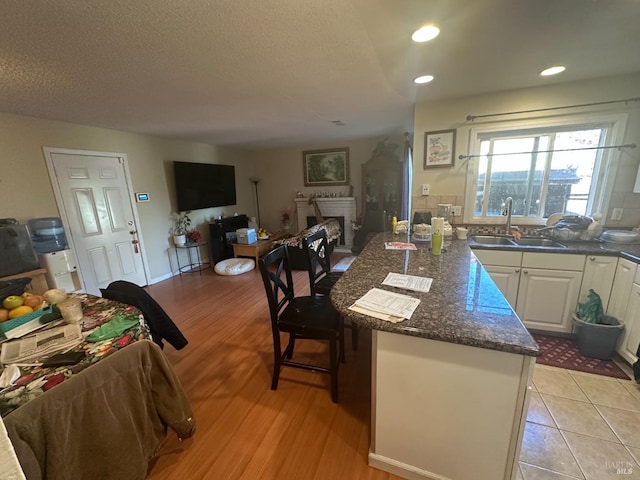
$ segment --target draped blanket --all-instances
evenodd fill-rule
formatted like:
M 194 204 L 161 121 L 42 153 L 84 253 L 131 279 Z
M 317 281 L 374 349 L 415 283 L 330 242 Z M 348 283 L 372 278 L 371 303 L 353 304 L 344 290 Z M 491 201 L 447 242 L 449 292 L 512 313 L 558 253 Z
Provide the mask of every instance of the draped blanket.
M 143 340 L 129 345 L 20 407 L 4 418 L 6 429 L 28 480 L 52 479 L 61 480 L 95 479 L 108 480 L 141 480 L 146 477 L 148 465 L 164 438 L 169 426 L 181 438 L 189 438 L 195 432 L 195 421 L 191 407 L 183 389 L 161 349 L 151 341 Z
M 295 235 L 291 237 L 275 241 L 274 244 L 279 245 L 285 245 L 291 247 L 303 248 L 303 239 L 309 235 L 316 232 L 322 228 L 326 231 L 328 243 L 340 238 L 341 231 L 339 222 L 335 219 L 330 218 L 322 222 L 299 232 Z

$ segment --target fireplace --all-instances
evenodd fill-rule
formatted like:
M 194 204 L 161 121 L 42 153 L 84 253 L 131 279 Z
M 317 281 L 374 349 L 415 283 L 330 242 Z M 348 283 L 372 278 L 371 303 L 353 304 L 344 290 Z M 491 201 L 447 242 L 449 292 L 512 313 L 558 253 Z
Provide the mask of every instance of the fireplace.
M 336 248 L 336 251 L 343 251 L 350 252 L 353 242 L 354 233 L 352 225 L 356 220 L 356 201 L 355 197 L 331 197 L 327 198 L 317 198 L 316 201 L 321 214 L 325 219 L 334 218 L 338 220 L 340 224 L 342 232 L 339 244 Z M 301 230 L 310 225 L 308 222 L 308 217 L 312 218 L 313 224 L 317 223 L 315 211 L 313 205 L 309 205 L 309 198 L 295 198 L 296 205 L 297 221 L 298 229 Z

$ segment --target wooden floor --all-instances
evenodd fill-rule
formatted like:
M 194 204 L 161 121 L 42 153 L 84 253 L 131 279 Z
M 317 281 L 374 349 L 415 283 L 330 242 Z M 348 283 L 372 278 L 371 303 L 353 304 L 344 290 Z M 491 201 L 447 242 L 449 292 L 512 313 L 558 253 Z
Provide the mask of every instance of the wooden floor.
M 277 391 L 270 391 L 273 351 L 267 301 L 258 270 L 234 277 L 219 276 L 209 270 L 201 274 L 188 273 L 149 287 L 149 292 L 163 307 L 190 341 L 189 345 L 179 352 L 167 344 L 164 349 L 190 399 L 197 423 L 197 431 L 192 439 L 180 443 L 171 430 L 150 470 L 148 479 L 266 479 L 396 479 L 400 478 L 367 466 L 367 458 L 370 435 L 370 362 L 371 342 L 369 330 L 361 331 L 359 351 L 354 353 L 350 346 L 350 331 L 346 330 L 347 363 L 341 365 L 339 375 L 339 404 L 330 401 L 329 375 L 291 368 L 283 368 Z M 326 365 L 328 361 L 327 344 L 313 341 L 297 341 L 294 358 L 313 359 Z M 308 294 L 308 279 L 303 271 L 295 271 L 295 281 L 298 295 Z

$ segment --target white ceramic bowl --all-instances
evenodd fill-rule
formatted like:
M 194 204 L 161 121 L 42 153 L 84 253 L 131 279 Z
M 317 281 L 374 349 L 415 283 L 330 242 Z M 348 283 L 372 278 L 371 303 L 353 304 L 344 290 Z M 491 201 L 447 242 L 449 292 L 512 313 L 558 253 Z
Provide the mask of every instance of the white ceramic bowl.
M 640 237 L 637 232 L 622 230 L 607 230 L 601 234 L 600 238 L 605 241 L 608 241 L 618 243 L 632 243 L 640 241 Z

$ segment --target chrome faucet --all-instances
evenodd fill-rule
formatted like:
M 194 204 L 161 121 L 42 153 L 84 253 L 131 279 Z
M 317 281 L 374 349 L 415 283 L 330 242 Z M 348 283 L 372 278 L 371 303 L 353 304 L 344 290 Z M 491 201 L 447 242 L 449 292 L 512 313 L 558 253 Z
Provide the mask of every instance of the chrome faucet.
M 512 215 L 513 201 L 512 197 L 508 197 L 504 202 L 504 206 L 502 211 L 502 215 L 507 217 L 506 220 L 506 234 L 509 235 L 512 229 L 511 223 L 512 221 Z

